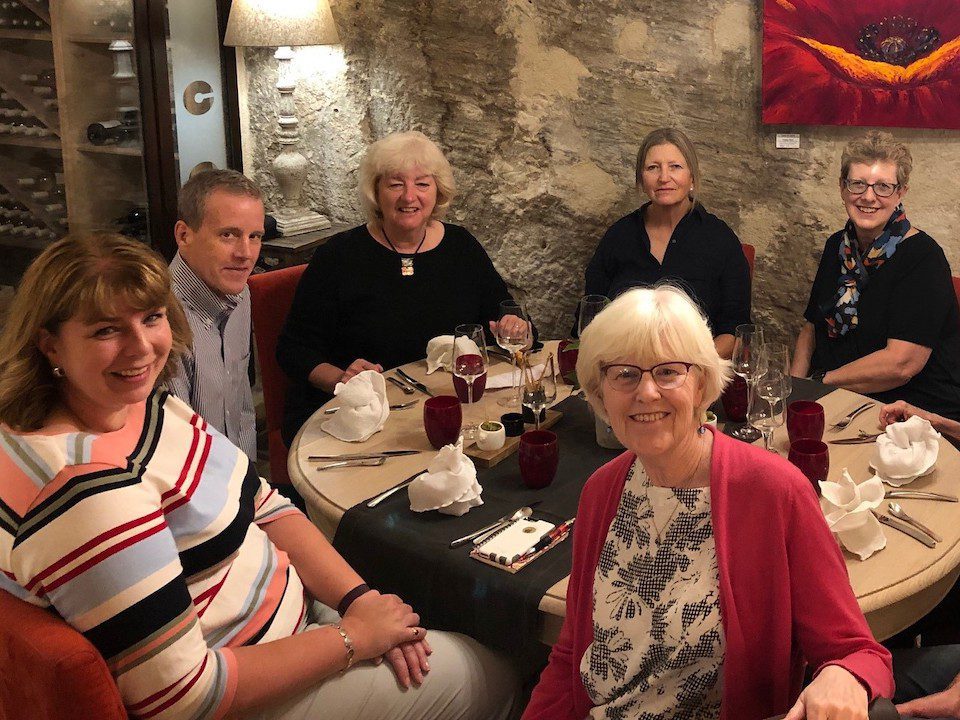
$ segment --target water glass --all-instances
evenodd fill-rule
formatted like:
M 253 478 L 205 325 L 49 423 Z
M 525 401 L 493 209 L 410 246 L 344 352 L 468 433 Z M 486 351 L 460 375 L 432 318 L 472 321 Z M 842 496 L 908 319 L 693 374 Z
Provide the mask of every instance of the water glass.
M 829 468 L 829 453 L 828 446 L 820 440 L 808 439 L 800 439 L 791 443 L 788 456 L 788 460 L 798 468 L 811 482 L 817 494 L 820 494 L 819 482 L 827 479 Z
M 822 440 L 825 424 L 824 407 L 815 401 L 798 400 L 790 403 L 787 408 L 787 424 L 788 436 L 791 443 L 800 439 Z
M 524 483 L 530 489 L 541 489 L 550 485 L 554 478 L 558 466 L 559 456 L 559 448 L 556 434 L 547 430 L 532 430 L 524 433 L 521 437 L 518 451 L 520 472 Z
M 455 444 L 459 438 L 462 420 L 462 414 L 461 403 L 457 397 L 441 395 L 425 399 L 423 414 L 424 428 L 431 445 L 438 450 L 446 445 Z

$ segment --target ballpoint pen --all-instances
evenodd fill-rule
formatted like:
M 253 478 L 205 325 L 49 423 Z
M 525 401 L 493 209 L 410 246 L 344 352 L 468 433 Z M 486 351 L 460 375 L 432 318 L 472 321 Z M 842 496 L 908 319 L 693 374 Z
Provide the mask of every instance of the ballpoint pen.
M 574 523 L 576 518 L 574 517 L 562 523 L 543 535 L 531 548 L 522 554 L 514 557 L 510 564 L 523 560 L 539 552 L 547 547 L 570 530 Z

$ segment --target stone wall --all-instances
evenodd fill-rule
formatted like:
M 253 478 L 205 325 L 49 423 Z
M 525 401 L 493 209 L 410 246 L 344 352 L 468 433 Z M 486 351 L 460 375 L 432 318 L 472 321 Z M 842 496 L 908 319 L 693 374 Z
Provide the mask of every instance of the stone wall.
M 842 145 L 862 129 L 766 127 L 759 123 L 761 2 L 752 0 L 343 0 L 332 6 L 344 47 L 301 49 L 294 61 L 304 151 L 311 162 L 309 203 L 336 221 L 357 222 L 362 218 L 356 191 L 356 170 L 367 143 L 397 129 L 420 129 L 440 143 L 454 167 L 460 191 L 450 219 L 469 228 L 484 244 L 504 278 L 528 290 L 533 316 L 548 337 L 568 332 L 573 307 L 582 291 L 583 269 L 604 229 L 639 203 L 633 180 L 636 149 L 643 134 L 656 127 L 673 124 L 687 131 L 697 143 L 704 175 L 703 203 L 757 249 L 754 314 L 783 337 L 795 335 L 824 239 L 846 220 L 836 183 Z M 960 135 L 953 131 L 895 130 L 914 152 L 915 170 L 906 204 L 910 218 L 942 243 L 955 270 L 960 275 Z M 249 118 L 244 140 L 247 169 L 278 199 L 267 166 L 279 149 L 276 139 L 276 64 L 268 50 L 244 50 Z M 776 131 L 802 133 L 800 150 L 776 150 Z

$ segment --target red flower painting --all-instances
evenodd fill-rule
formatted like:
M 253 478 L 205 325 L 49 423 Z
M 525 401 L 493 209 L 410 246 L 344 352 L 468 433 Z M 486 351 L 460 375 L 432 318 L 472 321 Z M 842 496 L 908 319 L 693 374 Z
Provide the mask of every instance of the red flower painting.
M 863 3 L 846 0 L 765 0 L 763 47 L 762 122 L 776 124 L 887 126 L 960 129 L 960 0 L 872 0 Z

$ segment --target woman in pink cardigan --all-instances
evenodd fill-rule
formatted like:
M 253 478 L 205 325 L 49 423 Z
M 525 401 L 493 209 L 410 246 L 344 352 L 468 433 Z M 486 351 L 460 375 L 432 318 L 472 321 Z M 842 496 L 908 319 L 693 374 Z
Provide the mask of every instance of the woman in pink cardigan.
M 579 506 L 565 624 L 524 715 L 524 720 L 687 719 L 758 720 L 784 712 L 789 720 L 866 720 L 869 700 L 894 693 L 889 653 L 873 639 L 849 584 L 841 552 L 827 528 L 808 480 L 782 457 L 732 439 L 701 424 L 702 412 L 719 396 L 730 375 L 729 363 L 717 356 L 709 328 L 696 306 L 678 288 L 662 286 L 625 292 L 592 322 L 582 337 L 577 372 L 591 405 L 608 421 L 628 451 L 599 469 L 585 485 Z M 812 664 L 815 680 L 800 692 L 804 663 Z

